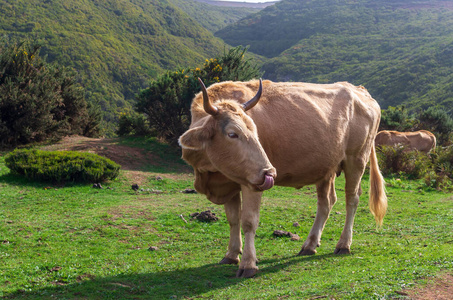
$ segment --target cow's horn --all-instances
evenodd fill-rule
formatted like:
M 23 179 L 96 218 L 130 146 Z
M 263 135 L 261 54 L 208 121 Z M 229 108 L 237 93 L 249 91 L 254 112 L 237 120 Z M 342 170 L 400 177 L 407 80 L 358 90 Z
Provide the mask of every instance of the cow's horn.
M 263 87 L 262 86 L 262 79 L 260 79 L 259 82 L 259 88 L 257 93 L 252 99 L 247 102 L 243 104 L 243 108 L 245 112 L 246 111 L 252 108 L 257 104 L 260 99 L 262 92 Z
M 218 108 L 211 104 L 211 102 L 210 102 L 206 88 L 203 82 L 199 77 L 198 79 L 199 81 L 202 89 L 203 97 L 203 103 L 204 109 L 206 112 L 207 113 L 214 116 L 215 115 L 218 113 Z

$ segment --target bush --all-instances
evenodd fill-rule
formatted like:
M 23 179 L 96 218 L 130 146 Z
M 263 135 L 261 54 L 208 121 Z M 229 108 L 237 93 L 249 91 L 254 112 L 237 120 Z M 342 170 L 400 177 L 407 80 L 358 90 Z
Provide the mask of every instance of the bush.
M 379 129 L 379 131 L 384 130 L 394 130 L 402 132 L 409 131 L 414 131 L 417 122 L 414 118 L 414 116 L 410 115 L 408 111 L 405 106 L 401 106 L 395 107 L 389 106 L 386 110 L 382 110 L 381 119 Z
M 425 175 L 432 166 L 430 157 L 426 153 L 415 151 L 409 151 L 406 146 L 399 145 L 395 147 L 389 146 L 379 146 L 377 153 L 379 161 L 379 166 L 381 171 L 385 176 L 398 175 L 404 174 L 408 179 L 420 179 Z
M 131 113 L 122 113 L 119 118 L 118 128 L 116 132 L 119 136 L 125 136 L 129 135 L 136 136 L 145 136 L 149 135 L 153 133 L 149 125 L 149 122 L 143 114 L 136 113 L 135 111 Z
M 419 179 L 423 178 L 424 184 L 428 187 L 444 191 L 449 191 L 453 190 L 453 146 L 447 147 L 438 146 L 428 155 L 422 152 L 414 151 L 408 151 L 405 147 L 401 146 L 394 147 L 388 146 L 379 146 L 377 152 L 381 172 L 386 176 L 401 176 L 410 179 Z
M 6 166 L 10 169 L 13 174 L 21 175 L 33 180 L 38 180 L 55 182 L 59 183 L 70 182 L 104 182 L 102 181 L 117 178 L 121 166 L 108 159 L 92 153 L 86 153 L 71 151 L 52 151 L 30 150 L 20 150 L 16 149 L 5 156 L 5 160 Z
M 427 187 L 429 187 L 442 191 L 453 191 L 453 182 L 446 174 L 438 173 L 434 172 L 436 171 L 430 171 L 430 172 L 426 174 L 424 178 L 424 182 Z

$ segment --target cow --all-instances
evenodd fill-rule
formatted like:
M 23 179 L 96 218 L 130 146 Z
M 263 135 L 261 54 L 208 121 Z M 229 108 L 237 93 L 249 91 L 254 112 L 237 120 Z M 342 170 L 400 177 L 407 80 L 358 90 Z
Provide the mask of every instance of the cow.
M 352 241 L 353 223 L 361 192 L 361 179 L 368 161 L 370 161 L 370 176 L 369 207 L 378 224 L 382 223 L 387 208 L 384 181 L 378 166 L 374 143 L 380 120 L 380 107 L 365 89 L 343 81 L 333 84 L 279 83 L 261 79 L 244 82 L 227 81 L 213 84 L 207 89 L 200 79 L 202 91 L 194 97 L 191 107 L 191 126 L 178 140 L 182 150 L 182 158 L 194 168 L 194 188 L 214 203 L 223 205 L 230 228 L 230 237 L 227 251 L 220 264 L 240 264 L 236 276 L 246 278 L 254 276 L 258 269 L 254 242 L 259 220 L 260 204 L 263 192 L 276 185 L 298 188 L 315 183 L 317 191 L 317 211 L 313 226 L 298 255 L 313 255 L 320 244 L 321 235 L 330 212 L 337 199 L 334 185 L 336 176 L 343 172 L 345 176 L 346 212 L 346 221 L 334 254 L 349 254 Z M 244 234 L 244 245 L 242 245 L 241 226 Z
M 436 147 L 436 138 L 434 134 L 426 130 L 422 130 L 413 132 L 403 132 L 383 130 L 378 132 L 375 139 L 375 148 L 385 145 L 394 147 L 399 144 L 405 146 L 409 150 L 416 150 L 421 152 L 428 153 Z

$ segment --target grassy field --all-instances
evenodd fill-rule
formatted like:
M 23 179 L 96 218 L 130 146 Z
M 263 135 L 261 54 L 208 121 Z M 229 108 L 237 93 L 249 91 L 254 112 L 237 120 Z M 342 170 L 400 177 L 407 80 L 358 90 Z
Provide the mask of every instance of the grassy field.
M 153 142 L 124 139 L 120 145 L 136 146 L 152 153 L 155 160 L 162 160 L 153 164 L 143 163 L 141 169 L 122 171 L 119 179 L 103 184 L 103 189 L 96 189 L 89 185 L 67 185 L 63 187 L 33 182 L 11 175 L 0 156 L 0 296 L 9 299 L 321 299 L 386 299 L 405 298 L 404 293 L 415 286 L 422 286 L 434 278 L 453 272 L 453 195 L 423 189 L 418 182 L 388 179 L 389 210 L 382 228 L 378 230 L 368 209 L 367 192 L 362 195 L 356 217 L 351 255 L 336 256 L 332 254 L 342 229 L 345 215 L 344 180 L 343 175 L 337 179 L 338 202 L 334 207 L 316 255 L 307 257 L 296 256 L 311 227 L 316 210 L 316 193 L 314 187 L 306 187 L 299 190 L 276 187 L 264 194 L 256 243 L 259 271 L 254 279 L 235 279 L 237 267 L 217 264 L 225 254 L 228 242 L 228 226 L 222 206 L 213 205 L 201 195 L 180 193 L 185 189 L 192 187 L 193 176 L 179 171 L 183 165 L 177 155 Z M 219 221 L 208 223 L 192 219 L 189 214 L 210 209 L 219 217 Z M 301 241 L 293 241 L 285 237 L 273 237 L 273 230 L 285 230 L 300 235 Z M 141 189 L 136 192 L 130 186 L 139 180 Z M 363 178 L 362 189 L 368 190 L 368 178 Z M 294 227 L 293 222 L 298 222 L 301 227 Z

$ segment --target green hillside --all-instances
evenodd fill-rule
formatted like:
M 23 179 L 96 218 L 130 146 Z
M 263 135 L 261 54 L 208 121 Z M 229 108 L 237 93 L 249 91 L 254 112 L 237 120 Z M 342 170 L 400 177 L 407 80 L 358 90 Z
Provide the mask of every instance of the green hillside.
M 35 38 L 43 45 L 41 53 L 47 55 L 50 62 L 55 61 L 66 66 L 74 67 L 80 73 L 89 101 L 100 103 L 105 113 L 104 119 L 111 131 L 118 112 L 130 106 L 137 92 L 142 88 L 155 76 L 165 70 L 188 66 L 195 66 L 203 62 L 208 57 L 212 57 L 224 50 L 224 44 L 207 30 L 194 21 L 183 11 L 168 0 L 151 1 L 147 0 L 47 0 L 43 1 L 33 0 L 20 0 L 12 1 L 0 0 L 0 35 L 12 39 Z
M 215 32 L 227 26 L 236 22 L 250 14 L 255 13 L 261 10 L 260 8 L 246 7 L 237 7 L 215 6 L 193 0 L 171 0 L 174 4 L 180 8 L 201 25 L 210 31 Z
M 413 109 L 439 104 L 447 108 L 451 112 L 453 108 L 453 3 L 449 1 L 433 1 L 335 0 L 314 0 L 310 1 L 284 0 L 219 31 L 215 34 L 231 45 L 250 45 L 250 51 L 266 56 L 270 59 L 264 64 L 265 77 L 273 80 L 292 81 L 330 82 L 344 80 L 364 85 L 380 103 L 382 107 L 393 106 L 406 102 Z

